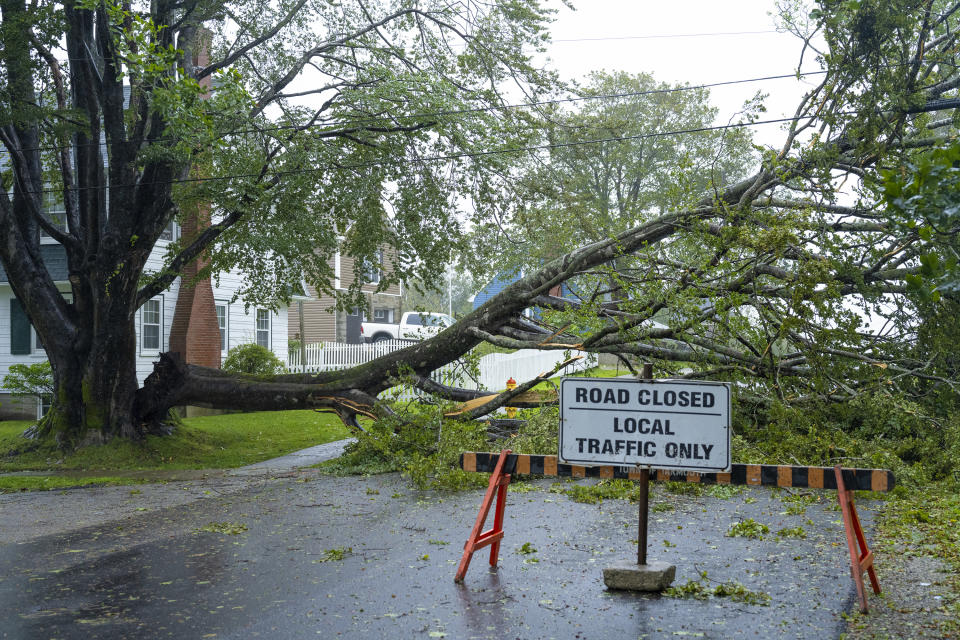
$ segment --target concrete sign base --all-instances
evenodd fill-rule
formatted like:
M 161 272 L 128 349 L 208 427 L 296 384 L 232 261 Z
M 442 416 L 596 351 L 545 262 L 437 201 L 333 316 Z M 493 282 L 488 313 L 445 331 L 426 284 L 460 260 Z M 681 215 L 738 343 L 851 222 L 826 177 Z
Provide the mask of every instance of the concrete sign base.
M 675 578 L 676 566 L 658 560 L 645 565 L 638 565 L 634 559 L 625 559 L 603 569 L 604 584 L 610 589 L 656 592 L 662 591 L 671 585 Z

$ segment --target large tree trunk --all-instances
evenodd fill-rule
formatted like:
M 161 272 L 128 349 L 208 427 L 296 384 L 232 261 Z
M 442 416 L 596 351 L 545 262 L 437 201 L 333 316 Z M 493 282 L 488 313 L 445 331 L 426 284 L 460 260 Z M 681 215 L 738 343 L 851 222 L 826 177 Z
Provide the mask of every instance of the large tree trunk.
M 54 395 L 51 409 L 38 426 L 39 437 L 53 438 L 63 447 L 106 442 L 114 437 L 141 437 L 149 431 L 134 413 L 135 398 L 139 386 L 136 373 L 137 339 L 133 294 L 140 270 L 133 261 L 105 281 L 110 283 L 109 295 L 90 295 L 90 291 L 96 292 L 98 282 L 103 280 L 94 269 L 87 281 L 89 288 L 74 286 L 75 300 L 73 307 L 79 317 L 63 316 L 59 325 L 39 314 L 36 329 L 44 344 L 54 373 Z
M 136 377 L 135 349 L 135 334 L 131 325 L 106 332 L 93 340 L 90 349 L 81 353 L 51 354 L 51 362 L 55 373 L 54 382 L 55 395 L 51 409 L 39 425 L 39 436 L 54 438 L 63 448 L 104 442 L 115 436 L 134 437 L 143 435 L 144 431 L 133 416 L 133 406 L 138 384 Z

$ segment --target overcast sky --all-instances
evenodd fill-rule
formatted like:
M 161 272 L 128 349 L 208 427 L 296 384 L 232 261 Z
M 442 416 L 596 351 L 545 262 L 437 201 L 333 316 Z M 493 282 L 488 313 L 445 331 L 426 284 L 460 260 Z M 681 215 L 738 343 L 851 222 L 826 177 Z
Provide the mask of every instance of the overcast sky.
M 775 0 L 738 0 L 734 3 L 711 0 L 675 0 L 671 2 L 652 2 L 641 0 L 580 0 L 573 11 L 556 3 L 559 10 L 552 31 L 554 41 L 549 50 L 550 64 L 565 80 L 582 79 L 589 71 L 598 69 L 651 73 L 656 80 L 672 83 L 700 84 L 788 74 L 795 72 L 800 59 L 801 41 L 791 34 L 776 31 Z M 719 109 L 717 124 L 727 123 L 758 90 L 768 94 L 764 119 L 792 116 L 805 90 L 820 78 L 814 75 L 811 79 L 781 79 L 711 89 L 712 101 Z M 774 145 L 782 138 L 779 125 L 755 126 L 755 140 Z M 819 69 L 809 51 L 802 66 L 804 71 Z

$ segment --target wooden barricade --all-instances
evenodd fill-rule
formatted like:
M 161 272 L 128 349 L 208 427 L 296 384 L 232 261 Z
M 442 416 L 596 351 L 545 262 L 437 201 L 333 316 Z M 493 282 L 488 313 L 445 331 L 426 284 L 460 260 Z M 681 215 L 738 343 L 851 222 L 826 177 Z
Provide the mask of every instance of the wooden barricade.
M 464 551 L 455 578 L 455 582 L 462 582 L 467 571 L 474 552 L 487 545 L 491 546 L 489 564 L 496 567 L 500 545 L 500 540 L 504 537 L 503 526 L 507 487 L 512 477 L 505 472 L 505 464 L 511 451 L 505 448 L 498 456 L 498 460 L 492 470 L 492 474 L 474 526 L 464 546 Z M 495 495 L 497 501 L 493 529 L 481 532 L 493 501 Z
M 460 465 L 467 472 L 494 472 L 477 520 L 466 547 L 456 579 L 461 582 L 469 564 L 468 545 L 475 549 L 486 544 L 484 536 L 496 536 L 497 550 L 502 537 L 502 514 L 506 496 L 506 487 L 512 475 L 529 475 L 638 480 L 645 471 L 651 481 L 805 488 L 837 490 L 851 559 L 851 572 L 856 586 L 861 613 L 868 611 L 863 573 L 867 572 L 874 592 L 880 594 L 880 588 L 874 567 L 874 557 L 866 542 L 853 500 L 853 491 L 891 491 L 895 486 L 895 477 L 890 470 L 808 466 L 732 464 L 730 473 L 693 473 L 651 469 L 644 471 L 632 467 L 604 466 L 589 467 L 560 463 L 557 456 L 518 454 L 505 450 L 500 453 L 468 452 L 461 454 Z M 500 524 L 484 534 L 479 533 L 490 507 L 495 489 L 499 492 L 497 513 Z M 496 555 L 491 552 L 491 565 L 496 565 Z
M 834 470 L 838 493 L 838 498 L 843 516 L 848 546 L 851 558 L 851 574 L 854 580 L 860 605 L 860 610 L 863 614 L 868 612 L 868 606 L 863 577 L 864 571 L 868 573 L 874 593 L 878 595 L 881 591 L 873 564 L 874 558 L 872 551 L 868 548 L 856 510 L 853 499 L 853 491 L 846 488 L 841 467 L 837 466 Z

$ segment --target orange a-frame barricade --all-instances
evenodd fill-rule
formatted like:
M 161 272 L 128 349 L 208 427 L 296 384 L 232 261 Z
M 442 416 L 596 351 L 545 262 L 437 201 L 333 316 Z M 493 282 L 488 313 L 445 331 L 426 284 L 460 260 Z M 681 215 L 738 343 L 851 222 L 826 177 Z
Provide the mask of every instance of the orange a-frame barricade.
M 872 551 L 868 548 L 853 500 L 853 491 L 846 488 L 841 467 L 837 465 L 834 469 L 837 484 L 838 498 L 842 513 L 851 560 L 851 573 L 856 587 L 861 613 L 868 613 L 868 606 L 863 577 L 864 572 L 868 573 L 874 593 L 878 594 L 882 592 L 873 565 L 874 559 Z
M 491 545 L 490 558 L 489 562 L 491 566 L 496 566 L 498 560 L 500 541 L 504 537 L 503 526 L 507 487 L 510 483 L 511 475 L 504 473 L 504 467 L 511 451 L 505 448 L 501 453 L 492 474 L 474 526 L 464 546 L 464 551 L 455 578 L 455 582 L 462 582 L 470 564 L 474 552 L 487 545 Z M 493 528 L 481 533 L 495 494 L 497 499 Z
M 851 558 L 851 570 L 857 591 L 861 612 L 868 612 L 863 573 L 867 571 L 875 594 L 881 592 L 874 566 L 874 557 L 867 545 L 853 500 L 853 490 L 888 492 L 896 486 L 893 472 L 883 469 L 857 469 L 834 467 L 832 476 L 829 467 L 733 464 L 729 473 L 701 473 L 648 470 L 650 481 L 673 481 L 694 483 L 837 489 Z M 474 550 L 489 544 L 496 544 L 491 551 L 491 566 L 496 565 L 500 541 L 503 537 L 502 527 L 507 485 L 510 481 L 510 474 L 581 477 L 638 479 L 643 471 L 633 468 L 606 466 L 587 467 L 560 463 L 557 456 L 516 454 L 504 449 L 500 454 L 494 453 L 466 452 L 460 455 L 460 466 L 466 471 L 485 472 L 494 471 L 476 523 L 467 541 L 456 579 L 462 582 Z M 479 534 L 491 505 L 495 489 L 497 489 L 498 505 L 493 529 Z

